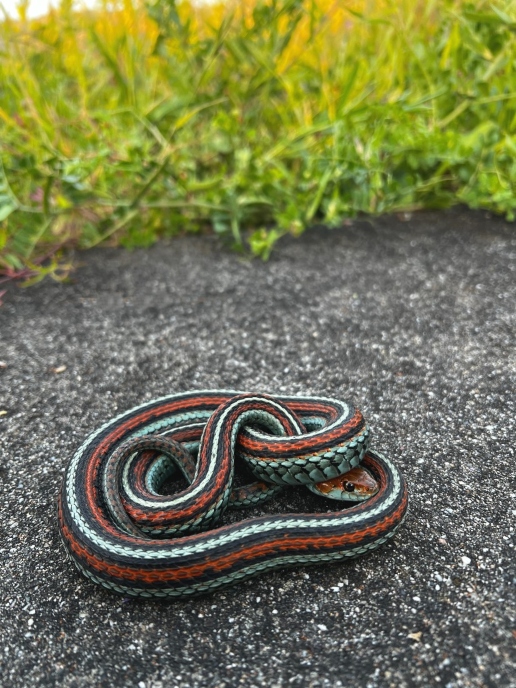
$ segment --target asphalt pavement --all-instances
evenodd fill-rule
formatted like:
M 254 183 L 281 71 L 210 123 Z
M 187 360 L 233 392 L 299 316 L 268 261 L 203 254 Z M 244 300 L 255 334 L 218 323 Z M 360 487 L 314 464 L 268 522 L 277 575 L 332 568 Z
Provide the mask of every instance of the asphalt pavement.
M 313 229 L 299 239 L 283 238 L 269 262 L 250 261 L 232 253 L 208 236 L 183 237 L 143 250 L 98 249 L 76 256 L 79 266 L 69 283 L 44 282 L 31 288 L 10 287 L 0 310 L 0 686 L 118 686 L 139 688 L 328 687 L 516 687 L 516 352 L 516 233 L 514 226 L 484 213 L 457 210 L 354 221 L 337 230 Z M 371 554 L 346 563 L 273 572 L 205 597 L 168 602 L 142 601 L 115 596 L 81 577 L 65 556 L 57 529 L 56 496 L 66 463 L 87 434 L 114 415 L 155 397 L 186 390 L 216 388 L 347 398 L 361 408 L 372 429 L 372 445 L 395 460 L 407 478 L 410 494 L 409 516 L 394 540 Z M 297 490 L 249 513 L 310 509 L 317 497 Z

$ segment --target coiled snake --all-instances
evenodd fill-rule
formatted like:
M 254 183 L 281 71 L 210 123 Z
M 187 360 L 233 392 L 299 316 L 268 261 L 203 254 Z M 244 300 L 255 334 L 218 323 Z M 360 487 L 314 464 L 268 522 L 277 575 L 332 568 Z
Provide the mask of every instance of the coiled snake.
M 381 454 L 368 450 L 369 432 L 361 412 L 338 400 L 312 397 L 279 397 L 223 391 L 202 391 L 172 395 L 143 404 L 109 421 L 86 439 L 67 466 L 58 500 L 59 527 L 66 549 L 79 570 L 92 580 L 118 593 L 147 597 L 177 597 L 208 592 L 271 569 L 302 564 L 328 562 L 350 558 L 372 550 L 393 536 L 405 516 L 408 498 L 405 481 L 393 463 Z M 305 485 L 318 494 L 362 500 L 351 508 L 327 513 L 294 513 L 263 516 L 212 529 L 228 505 L 243 506 L 263 501 L 287 485 Z M 233 490 L 234 457 L 245 462 L 259 482 Z M 190 485 L 174 495 L 159 494 L 163 482 L 178 468 Z

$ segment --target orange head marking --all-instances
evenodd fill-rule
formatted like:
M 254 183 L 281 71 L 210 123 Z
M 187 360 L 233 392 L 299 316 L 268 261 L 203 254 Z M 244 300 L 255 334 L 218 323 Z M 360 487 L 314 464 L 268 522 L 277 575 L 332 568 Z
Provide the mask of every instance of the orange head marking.
M 367 469 L 360 467 L 356 467 L 344 474 L 332 479 L 326 481 L 320 482 L 313 486 L 316 492 L 333 499 L 353 501 L 361 501 L 369 498 L 378 492 L 379 486 L 377 482 Z

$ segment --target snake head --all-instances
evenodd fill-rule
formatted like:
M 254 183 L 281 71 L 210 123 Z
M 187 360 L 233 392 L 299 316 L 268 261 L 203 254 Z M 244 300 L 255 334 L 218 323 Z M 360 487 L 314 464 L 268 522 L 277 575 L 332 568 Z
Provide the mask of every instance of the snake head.
M 310 490 L 316 494 L 332 499 L 343 501 L 364 501 L 378 492 L 379 487 L 377 482 L 369 471 L 362 467 L 357 467 L 335 478 L 308 486 Z

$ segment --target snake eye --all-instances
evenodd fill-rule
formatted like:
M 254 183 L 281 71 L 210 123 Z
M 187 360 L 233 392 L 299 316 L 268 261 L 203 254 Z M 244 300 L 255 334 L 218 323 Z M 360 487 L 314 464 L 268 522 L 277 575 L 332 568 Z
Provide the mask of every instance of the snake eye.
M 352 492 L 355 490 L 355 486 L 354 483 L 348 481 L 348 482 L 345 483 L 344 488 L 347 492 Z

